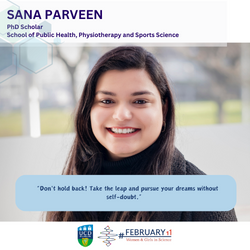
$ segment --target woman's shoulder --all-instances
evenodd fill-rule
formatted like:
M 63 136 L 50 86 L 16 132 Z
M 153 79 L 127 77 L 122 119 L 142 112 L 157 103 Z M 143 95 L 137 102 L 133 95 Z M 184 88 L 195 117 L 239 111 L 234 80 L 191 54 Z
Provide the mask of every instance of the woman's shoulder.
M 171 172 L 174 175 L 204 175 L 206 174 L 192 163 L 186 160 L 183 154 L 176 148 L 175 148 Z
M 232 210 L 224 212 L 225 211 L 213 212 L 214 211 L 208 212 L 183 212 L 177 215 L 181 216 L 180 220 L 183 221 L 237 221 L 237 220 L 234 209 L 232 209 Z M 205 175 L 205 173 L 193 164 L 185 159 L 183 154 L 177 149 L 175 148 L 172 166 L 172 174 L 175 175 Z
M 205 173 L 193 164 L 190 162 L 186 160 L 186 175 L 205 175 Z

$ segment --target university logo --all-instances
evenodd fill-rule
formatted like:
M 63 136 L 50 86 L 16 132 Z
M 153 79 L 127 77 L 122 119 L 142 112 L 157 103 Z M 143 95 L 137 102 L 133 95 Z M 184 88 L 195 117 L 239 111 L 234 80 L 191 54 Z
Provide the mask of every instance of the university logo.
M 80 227 L 78 227 L 78 240 L 79 244 L 83 246 L 84 247 L 86 247 L 90 245 L 93 241 L 93 225 L 84 225 Z

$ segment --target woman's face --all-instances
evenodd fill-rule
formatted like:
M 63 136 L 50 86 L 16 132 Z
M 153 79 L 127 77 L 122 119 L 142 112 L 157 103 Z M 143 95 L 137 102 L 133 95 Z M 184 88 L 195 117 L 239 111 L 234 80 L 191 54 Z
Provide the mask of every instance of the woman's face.
M 143 69 L 130 69 L 125 71 L 113 70 L 108 71 L 101 75 L 97 82 L 95 99 L 90 113 L 92 130 L 96 138 L 107 150 L 109 159 L 115 161 L 137 154 L 145 149 L 155 142 L 162 130 L 163 118 L 163 109 L 159 91 L 150 78 L 147 72 Z

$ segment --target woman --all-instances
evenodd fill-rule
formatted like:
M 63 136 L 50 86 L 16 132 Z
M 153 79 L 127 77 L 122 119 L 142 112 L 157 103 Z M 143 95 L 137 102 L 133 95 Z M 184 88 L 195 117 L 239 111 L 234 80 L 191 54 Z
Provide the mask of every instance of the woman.
M 76 136 L 63 174 L 69 175 L 106 174 L 118 174 L 125 175 L 129 174 L 180 175 L 199 175 L 204 173 L 184 159 L 183 155 L 174 147 L 175 127 L 175 113 L 173 96 L 167 79 L 163 69 L 152 54 L 140 47 L 118 47 L 108 52 L 99 59 L 87 78 L 83 92 L 78 105 L 75 122 Z M 236 221 L 234 210 L 227 212 L 47 212 L 47 220 L 52 221 L 159 221 Z

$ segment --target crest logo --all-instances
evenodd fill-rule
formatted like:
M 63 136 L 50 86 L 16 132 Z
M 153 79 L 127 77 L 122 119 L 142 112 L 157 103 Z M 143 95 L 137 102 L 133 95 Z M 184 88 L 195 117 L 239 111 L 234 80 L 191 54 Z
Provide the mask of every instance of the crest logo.
M 80 227 L 78 227 L 78 240 L 79 244 L 83 246 L 84 247 L 86 247 L 90 245 L 93 241 L 93 225 L 84 225 Z

